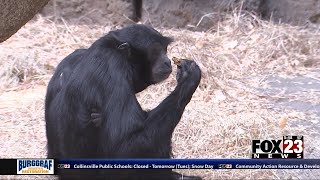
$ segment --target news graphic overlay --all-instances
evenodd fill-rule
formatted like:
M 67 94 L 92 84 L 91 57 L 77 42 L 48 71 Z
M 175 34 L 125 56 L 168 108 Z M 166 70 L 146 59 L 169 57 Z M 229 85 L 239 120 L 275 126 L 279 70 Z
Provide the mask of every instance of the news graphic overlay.
M 303 136 L 283 136 L 283 140 L 252 140 L 252 158 L 255 159 L 261 159 L 259 158 L 268 159 L 303 159 L 304 145 Z
M 30 175 L 49 174 L 53 175 L 54 173 L 54 160 L 52 159 L 17 159 L 17 174 L 24 174 L 24 175 L 28 174 Z
M 0 175 L 49 175 L 53 174 L 55 175 L 59 174 L 59 170 L 62 169 L 65 171 L 73 171 L 73 169 L 82 169 L 91 170 L 98 169 L 102 170 L 115 169 L 149 169 L 153 170 L 160 169 L 170 169 L 174 170 L 181 169 L 219 169 L 223 170 L 230 169 L 320 169 L 320 159 L 299 159 L 291 158 L 285 160 L 278 158 L 266 160 L 267 159 L 258 159 L 253 159 L 64 159 L 56 160 L 50 159 L 0 159 Z
M 60 162 L 57 166 L 58 169 L 70 169 L 71 165 L 70 167 L 70 164 L 60 164 Z
M 232 164 L 219 164 L 218 168 L 219 166 L 219 169 L 232 169 Z
M 57 160 L 58 167 L 57 171 L 59 175 L 59 169 L 65 169 L 65 171 L 76 169 L 119 169 L 154 169 L 152 170 L 161 169 L 170 169 L 174 170 L 181 169 L 244 169 L 320 169 L 320 159 L 287 159 L 285 160 L 277 158 L 279 159 L 271 159 L 267 160 L 263 159 L 79 159 Z

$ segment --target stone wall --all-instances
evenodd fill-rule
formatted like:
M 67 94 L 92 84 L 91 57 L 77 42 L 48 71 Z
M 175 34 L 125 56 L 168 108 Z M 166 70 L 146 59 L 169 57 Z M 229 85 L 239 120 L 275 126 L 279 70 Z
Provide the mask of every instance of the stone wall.
M 145 23 L 149 23 L 157 27 L 162 27 L 185 28 L 193 30 L 204 30 L 210 28 L 222 18 L 224 13 L 232 12 L 232 9 L 238 8 L 255 13 L 265 19 L 269 20 L 270 18 L 276 22 L 282 22 L 297 25 L 303 24 L 307 22 L 320 23 L 320 1 L 316 0 L 247 0 L 243 1 L 239 0 L 154 0 L 144 0 L 143 3 L 141 22 Z M 133 8 L 131 0 L 95 0 L 91 1 L 87 0 L 51 0 L 47 6 L 43 10 L 41 15 L 52 17 L 52 20 L 62 18 L 70 23 L 83 24 L 118 25 L 134 23 L 132 20 Z
M 262 17 L 266 19 L 270 19 L 270 18 L 276 22 L 280 22 L 287 23 L 294 25 L 302 25 L 308 22 L 308 21 L 315 24 L 319 24 L 320 22 L 320 1 L 318 0 L 263 0 L 265 1 L 261 1 L 260 10 Z

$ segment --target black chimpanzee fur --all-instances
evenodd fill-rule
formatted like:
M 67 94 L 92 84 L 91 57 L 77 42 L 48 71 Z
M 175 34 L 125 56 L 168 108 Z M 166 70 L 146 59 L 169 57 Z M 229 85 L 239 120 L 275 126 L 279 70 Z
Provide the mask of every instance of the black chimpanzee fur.
M 177 72 L 177 85 L 174 91 L 154 109 L 148 112 L 143 110 L 137 100 L 135 94 L 143 90 L 152 84 L 156 84 L 168 78 L 172 70 L 171 63 L 167 56 L 167 46 L 173 41 L 169 38 L 163 36 L 153 28 L 143 25 L 131 25 L 122 29 L 110 32 L 96 41 L 87 49 L 77 50 L 65 58 L 58 66 L 48 86 L 45 105 L 46 130 L 48 143 L 48 157 L 61 159 L 78 158 L 170 158 L 172 133 L 179 122 L 185 108 L 191 99 L 201 79 L 201 71 L 195 62 L 188 60 L 183 61 Z M 181 179 L 181 175 L 169 169 L 156 170 L 87 170 L 71 170 L 59 171 L 61 179 L 108 179 L 112 180 L 125 179 L 159 179 L 164 180 Z M 91 115 L 94 109 L 99 112 L 100 118 L 99 122 L 92 120 Z M 185 176 L 184 179 L 202 179 L 194 176 Z

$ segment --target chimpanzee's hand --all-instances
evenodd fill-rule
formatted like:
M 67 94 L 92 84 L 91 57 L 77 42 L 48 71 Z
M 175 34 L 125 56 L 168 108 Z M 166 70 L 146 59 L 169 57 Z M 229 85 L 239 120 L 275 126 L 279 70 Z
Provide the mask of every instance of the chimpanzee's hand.
M 91 117 L 90 120 L 96 127 L 100 127 L 102 123 L 102 116 L 101 112 L 98 112 L 98 110 L 94 108 L 91 110 L 91 115 L 90 113 Z
M 186 83 L 192 87 L 194 87 L 196 88 L 200 82 L 201 76 L 201 71 L 199 67 L 194 61 L 183 59 L 180 66 L 178 66 L 176 78 L 178 82 L 178 84 L 182 84 Z

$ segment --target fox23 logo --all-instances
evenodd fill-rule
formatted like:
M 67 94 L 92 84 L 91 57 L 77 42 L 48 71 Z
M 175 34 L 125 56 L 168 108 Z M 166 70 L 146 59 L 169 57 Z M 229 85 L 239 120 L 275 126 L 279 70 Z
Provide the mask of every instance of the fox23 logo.
M 58 164 L 58 169 L 70 169 L 71 165 L 70 167 L 70 164 Z
M 303 157 L 304 145 L 303 136 L 283 136 L 283 140 L 253 140 L 252 145 L 252 158 L 295 158 L 302 159 Z

